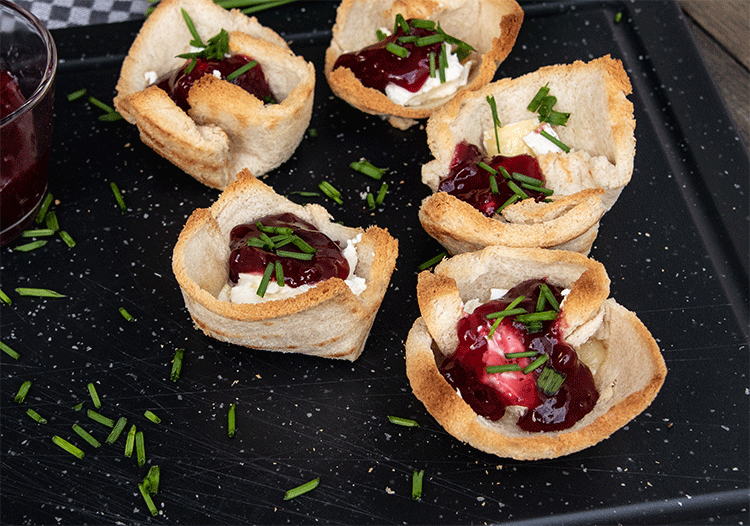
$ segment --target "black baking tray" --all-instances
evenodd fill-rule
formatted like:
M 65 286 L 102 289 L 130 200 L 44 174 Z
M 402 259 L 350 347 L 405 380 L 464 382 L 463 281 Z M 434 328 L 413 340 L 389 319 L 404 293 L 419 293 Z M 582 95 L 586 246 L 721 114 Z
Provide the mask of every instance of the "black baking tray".
M 599 445 L 560 459 L 524 463 L 482 453 L 448 436 L 411 393 L 404 368 L 404 339 L 418 312 L 415 296 L 416 267 L 441 249 L 420 227 L 416 210 L 429 191 L 420 181 L 420 165 L 430 160 L 423 126 L 401 132 L 333 97 L 321 72 L 337 4 L 329 2 L 300 2 L 258 15 L 261 22 L 286 36 L 296 52 L 314 63 L 318 74 L 312 123 L 319 136 L 305 138 L 292 158 L 265 178 L 280 194 L 313 189 L 324 178 L 343 191 L 345 206 L 314 198 L 348 226 L 385 226 L 401 242 L 397 268 L 363 354 L 355 363 L 237 348 L 208 338 L 193 327 L 170 268 L 171 250 L 184 223 L 194 208 L 211 206 L 219 194 L 185 175 L 141 143 L 133 125 L 98 121 L 99 110 L 83 100 L 69 102 L 64 95 L 83 87 L 102 101 L 112 99 L 121 62 L 141 22 L 54 30 L 60 55 L 50 187 L 60 224 L 78 243 L 70 249 L 58 239 L 31 253 L 15 252 L 21 240 L 1 249 L 0 280 L 14 303 L 0 306 L 2 340 L 21 354 L 19 361 L 0 355 L 0 523 L 5 524 L 508 524 L 740 523 L 748 519 L 749 392 L 748 331 L 748 156 L 697 53 L 678 6 L 670 2 L 580 2 L 524 3 L 526 17 L 515 47 L 496 77 L 517 76 L 548 64 L 590 59 L 606 54 L 622 59 L 634 86 L 637 148 L 633 178 L 604 220 L 590 256 L 604 263 L 612 280 L 611 295 L 641 318 L 661 346 L 669 371 L 664 387 L 647 411 Z M 147 460 L 143 467 L 124 455 L 123 442 L 92 449 L 70 429 L 77 422 L 102 441 L 109 431 L 84 415 L 92 405 L 86 385 L 95 383 L 105 416 L 126 418 L 144 432 Z M 359 195 L 380 185 L 347 167 L 362 157 L 388 169 L 389 193 L 382 207 L 371 213 Z M 152 464 L 162 469 L 157 516 L 150 516 L 137 486 Z M 23 298 L 12 291 L 21 286 L 50 288 L 67 295 L 57 299 Z M 321 484 L 312 493 L 284 502 L 284 491 L 319 476 Z M 71 440 L 87 452 L 81 461 L 55 446 L 52 434 Z M 180 380 L 168 379 L 176 348 L 186 349 Z M 411 499 L 412 471 L 425 470 L 422 499 Z M 389 423 L 387 414 L 416 419 L 421 427 L 408 429 Z M 238 433 L 227 437 L 227 410 L 236 402 Z M 121 187 L 129 212 L 120 213 L 108 183 Z M 17 405 L 12 399 L 23 381 L 33 381 L 26 402 Z M 49 420 L 42 426 L 25 415 L 31 407 Z M 148 409 L 163 419 L 157 425 L 144 418 Z M 125 307 L 136 319 L 126 322 L 117 308 Z

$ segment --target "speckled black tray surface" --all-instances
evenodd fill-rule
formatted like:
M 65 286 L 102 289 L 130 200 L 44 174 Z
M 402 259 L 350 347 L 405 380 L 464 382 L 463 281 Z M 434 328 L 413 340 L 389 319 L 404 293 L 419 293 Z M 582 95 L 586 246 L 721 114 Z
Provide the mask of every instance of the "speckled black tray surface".
M 219 195 L 179 171 L 142 144 L 133 125 L 97 121 L 100 111 L 82 100 L 69 103 L 64 95 L 82 87 L 101 100 L 111 100 L 122 59 L 140 25 L 136 22 L 55 31 L 60 57 L 50 188 L 59 222 L 78 243 L 71 249 L 57 239 L 30 253 L 12 251 L 20 240 L 0 250 L 2 286 L 14 303 L 0 306 L 2 340 L 21 354 L 20 360 L 0 355 L 0 521 L 4 524 L 475 524 L 740 523 L 748 520 L 748 427 L 750 391 L 747 330 L 748 160 L 674 4 L 648 1 L 524 4 L 527 16 L 515 47 L 497 77 L 520 75 L 547 64 L 591 59 L 608 53 L 622 59 L 634 85 L 637 149 L 633 179 L 604 219 L 591 256 L 605 264 L 612 281 L 612 296 L 640 317 L 662 347 L 669 373 L 661 393 L 647 410 L 605 442 L 574 455 L 549 461 L 519 462 L 484 454 L 449 437 L 412 394 L 405 375 L 403 342 L 418 312 L 415 296 L 416 266 L 440 251 L 419 226 L 416 209 L 429 190 L 420 183 L 420 165 L 430 159 L 423 128 L 399 131 L 334 99 L 322 75 L 324 56 L 336 3 L 300 2 L 259 16 L 261 21 L 290 38 L 295 51 L 314 63 L 319 75 L 312 124 L 318 138 L 306 137 L 292 159 L 265 178 L 280 194 L 313 189 L 324 177 L 344 192 L 345 206 L 320 199 L 337 219 L 353 226 L 382 225 L 401 241 L 398 266 L 362 356 L 353 363 L 241 349 L 210 339 L 192 326 L 170 267 L 171 250 L 184 223 L 194 208 L 209 206 Z M 144 432 L 147 462 L 143 467 L 124 455 L 124 438 L 94 450 L 70 429 L 77 422 L 103 442 L 109 430 L 87 418 L 89 381 L 94 383 L 102 400 L 102 415 L 126 418 Z M 388 169 L 389 193 L 382 208 L 370 213 L 359 194 L 378 185 L 347 167 L 361 156 Z M 151 518 L 137 487 L 151 465 L 160 465 L 159 515 Z M 67 296 L 55 299 L 21 297 L 12 291 L 22 286 L 50 288 Z M 284 502 L 284 491 L 319 476 L 321 486 L 305 496 Z M 71 440 L 87 453 L 81 461 L 55 446 L 53 434 Z M 411 471 L 424 469 L 424 497 L 411 500 Z M 179 381 L 168 379 L 176 348 L 187 350 Z M 238 433 L 227 438 L 227 409 L 236 402 Z M 387 414 L 416 419 L 422 426 L 410 429 L 390 424 Z M 130 211 L 120 213 L 108 183 L 120 186 Z M 25 403 L 12 400 L 23 381 L 33 381 Z M 30 407 L 49 421 L 39 425 L 25 414 Z M 162 417 L 159 425 L 145 419 L 146 409 Z M 117 308 L 125 307 L 136 319 L 127 323 Z

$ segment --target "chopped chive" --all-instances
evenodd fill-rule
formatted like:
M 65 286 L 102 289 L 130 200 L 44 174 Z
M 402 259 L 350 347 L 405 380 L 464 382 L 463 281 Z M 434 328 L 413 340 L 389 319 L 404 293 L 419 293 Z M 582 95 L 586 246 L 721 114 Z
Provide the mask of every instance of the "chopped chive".
M 116 110 L 112 107 L 108 105 L 100 100 L 92 96 L 88 96 L 88 101 L 95 106 L 102 110 L 106 113 L 115 113 Z
M 516 320 L 522 323 L 532 322 L 539 321 L 549 321 L 554 320 L 558 317 L 558 312 L 554 310 L 546 310 L 548 311 L 537 312 L 525 314 L 517 315 Z
M 102 121 L 106 121 L 110 122 L 114 121 L 123 120 L 124 118 L 119 112 L 115 111 L 114 111 L 110 113 L 101 114 L 103 115 L 98 116 L 98 120 Z
M 72 408 L 76 411 L 80 411 L 83 407 L 83 402 L 81 402 L 77 404 Z
M 327 196 L 334 201 L 339 204 L 343 204 L 343 200 L 341 198 L 341 193 L 329 183 L 326 181 L 322 181 L 318 185 L 321 191 Z
M 289 227 L 269 226 L 263 225 L 260 221 L 256 221 L 256 226 L 260 231 L 267 234 L 271 234 L 288 235 L 293 234 L 293 229 Z
M 489 182 L 491 193 L 495 194 L 499 194 L 499 190 L 496 178 L 494 174 L 490 174 L 489 177 Z
M 143 432 L 137 430 L 135 437 L 135 447 L 138 466 L 141 467 L 145 464 L 146 457 L 145 456 L 145 446 Z
M 19 287 L 14 290 L 20 295 L 25 296 L 45 297 L 56 298 L 61 298 L 66 296 L 56 292 L 49 289 L 35 288 Z
M 275 253 L 281 257 L 286 257 L 300 260 L 304 260 L 308 261 L 314 259 L 314 254 L 295 252 L 291 251 L 279 250 Z
M 547 196 L 554 195 L 554 190 L 546 188 L 542 186 L 535 185 L 527 183 L 522 183 L 520 187 L 526 189 L 538 192 Z
M 25 413 L 37 422 L 41 424 L 46 424 L 47 420 L 40 415 L 34 409 L 30 408 Z
M 275 275 L 276 281 L 279 287 L 285 286 L 284 285 L 284 279 L 283 268 L 280 261 L 276 259 L 275 264 Z
M 387 183 L 383 182 L 380 187 L 378 191 L 378 193 L 375 199 L 375 203 L 376 205 L 380 205 L 382 204 L 384 200 L 389 187 Z
M 129 322 L 132 322 L 136 319 L 123 307 L 119 307 L 119 309 L 118 310 L 124 319 Z
M 200 44 L 194 47 L 205 47 L 197 30 L 190 16 L 184 8 L 181 8 L 182 15 L 185 22 L 194 40 L 195 40 Z
M 71 428 L 81 437 L 93 447 L 97 448 L 101 446 L 100 442 L 88 432 L 75 422 Z
M 546 85 L 540 88 L 527 107 L 527 110 L 531 112 L 536 112 L 538 109 L 542 101 L 547 95 L 551 89 Z
M 512 177 L 515 180 L 522 183 L 527 183 L 533 186 L 543 186 L 543 181 L 517 172 L 513 172 Z
M 110 186 L 111 188 L 117 203 L 122 212 L 125 213 L 127 212 L 127 207 L 125 203 L 121 192 L 119 188 L 115 182 L 110 182 Z
M 85 455 L 83 451 L 66 440 L 56 435 L 52 436 L 52 441 L 57 445 L 69 453 L 75 456 L 81 460 Z
M 546 296 L 547 300 L 554 309 L 559 312 L 560 308 L 560 305 L 558 301 L 555 297 L 548 285 L 542 284 L 540 287 L 541 294 Z
M 145 488 L 143 483 L 139 483 L 138 486 L 140 492 L 152 516 L 158 515 L 158 510 L 155 505 L 151 496 Z
M 266 248 L 266 243 L 259 239 L 259 238 L 249 237 L 246 242 L 246 246 L 249 246 L 257 248 Z
M 522 351 L 524 352 L 505 353 L 505 357 L 509 359 L 514 359 L 518 358 L 531 357 L 535 356 L 539 353 L 536 351 Z
M 434 51 L 430 51 L 429 56 L 430 78 L 435 78 L 437 73 L 436 59 Z
M 520 365 L 513 363 L 509 364 L 505 364 L 490 366 L 486 366 L 486 372 L 489 374 L 503 373 L 504 372 L 520 371 L 521 369 Z
M 440 34 L 433 34 L 435 35 L 430 35 L 418 38 L 416 42 L 416 47 L 422 47 L 439 43 L 444 41 L 444 36 Z
M 45 223 L 48 228 L 54 231 L 59 230 L 59 223 L 55 211 L 49 211 L 45 218 Z
M 312 138 L 317 138 L 318 136 L 318 132 L 316 128 L 309 128 L 307 131 L 307 135 Z
M 150 495 L 154 495 L 158 493 L 160 480 L 160 469 L 158 465 L 153 465 L 155 466 L 151 466 L 146 476 L 143 481 L 144 488 Z
M 441 253 L 426 261 L 421 264 L 417 267 L 417 271 L 420 272 L 429 268 L 435 265 L 441 261 L 447 256 L 447 252 L 441 252 Z
M 59 230 L 58 233 L 59 237 L 64 241 L 67 246 L 71 248 L 75 246 L 76 244 L 75 240 L 64 230 Z
M 498 170 L 500 173 L 504 178 L 505 179 L 511 179 L 511 175 L 510 174 L 505 167 L 501 166 L 498 166 Z
M 616 24 L 621 22 L 623 14 L 621 13 L 623 12 L 617 12 L 615 16 L 614 21 Z
M 500 324 L 504 318 L 502 317 L 498 317 L 492 324 L 487 336 L 487 340 L 491 339 L 494 335 L 495 332 Z
M 21 245 L 14 247 L 13 251 L 24 252 L 28 252 L 42 247 L 47 244 L 47 240 L 37 240 L 32 242 Z
M 399 43 L 413 43 L 417 41 L 418 37 L 415 35 L 410 35 L 406 36 L 402 36 L 397 39 Z
M 495 175 L 499 172 L 498 171 L 489 165 L 482 161 L 478 162 L 476 165 L 494 175 Z
M 67 97 L 66 95 L 68 101 L 74 101 L 81 98 L 82 97 L 86 94 L 87 90 L 83 88 L 76 91 L 67 94 Z
M 386 45 L 386 50 L 397 56 L 401 58 L 405 58 L 409 55 L 409 51 L 405 48 L 393 42 L 391 42 Z
M 51 204 L 52 204 L 53 198 L 52 194 L 48 193 L 47 192 L 35 220 L 36 224 L 40 224 L 43 222 Z
M 507 201 L 497 209 L 496 213 L 500 213 L 503 209 L 512 204 L 516 201 L 520 199 L 520 196 L 517 194 L 513 194 Z
M 284 498 L 284 500 L 289 500 L 295 498 L 312 490 L 316 488 L 319 484 L 320 478 L 318 477 L 306 483 L 286 491 Z
M 374 166 L 368 161 L 364 159 L 350 163 L 350 167 L 352 169 L 379 181 L 388 169 L 389 168 L 379 168 Z
M 26 379 L 21 385 L 18 392 L 15 396 L 14 401 L 17 403 L 23 403 L 26 397 L 31 386 L 32 382 Z
M 0 289 L 0 301 L 8 305 L 12 305 L 12 301 L 11 299 L 5 292 Z
M 298 236 L 293 236 L 292 243 L 303 252 L 307 254 L 313 254 L 317 252 L 317 249 L 316 249 L 307 243 L 301 238 Z
M 507 181 L 508 186 L 514 193 L 514 194 L 518 195 L 521 200 L 529 198 L 528 194 L 512 181 L 508 180 L 510 181 Z
M 124 453 L 125 457 L 131 457 L 134 449 L 135 440 L 136 432 L 136 426 L 132 425 L 129 431 L 126 439 L 126 443 Z
M 547 139 L 567 153 L 570 152 L 570 148 L 565 144 L 555 137 L 550 134 L 545 130 L 540 130 L 540 134 Z
M 275 248 L 275 244 L 265 232 L 260 232 L 259 237 L 260 239 L 269 250 L 273 250 Z
M 543 120 L 544 120 L 557 102 L 557 97 L 550 95 L 546 95 L 542 100 L 538 108 L 537 107 L 537 112 Z
M 447 46 L 443 45 L 439 54 L 438 59 L 438 69 L 439 77 L 441 84 L 446 82 L 446 75 L 445 71 L 448 65 L 447 62 Z
M 87 415 L 89 418 L 110 428 L 113 428 L 116 422 L 112 419 L 104 416 L 94 410 L 88 409 L 87 411 Z
M 192 58 L 188 64 L 185 69 L 185 74 L 190 74 L 194 68 L 197 64 L 197 60 L 196 58 Z
M 91 381 L 87 386 L 89 392 L 95 408 L 100 409 L 102 405 L 94 384 Z
M 411 34 L 411 29 L 408 23 L 400 12 L 395 16 L 394 33 L 396 33 L 399 27 L 403 30 L 405 34 Z
M 539 367 L 543 364 L 549 359 L 549 355 L 543 354 L 540 356 L 530 364 L 521 370 L 524 374 L 528 374 Z
M 521 309 L 516 309 L 517 305 L 521 303 L 525 299 L 525 295 L 519 295 L 507 306 L 503 310 L 488 314 L 486 317 L 488 319 L 493 319 L 499 317 L 503 317 L 515 314 L 515 310 L 519 310 L 524 314 L 527 310 L 520 308 Z
M 236 405 L 234 403 L 230 405 L 228 413 L 228 428 L 227 426 L 228 436 L 231 438 L 235 436 L 236 430 Z
M 225 78 L 227 81 L 231 81 L 242 75 L 259 64 L 254 60 L 253 60 L 227 75 Z
M 492 115 L 495 135 L 495 139 L 497 150 L 500 155 L 500 147 L 499 142 L 498 129 L 501 125 L 498 114 L 497 109 L 496 101 L 494 95 L 486 96 L 487 101 L 490 106 Z
M 182 363 L 184 355 L 184 349 L 180 348 L 181 349 L 176 349 L 174 357 L 173 357 L 171 373 L 170 374 L 170 378 L 173 382 L 178 380 L 181 371 Z
M 388 415 L 389 422 L 399 425 L 407 427 L 419 427 L 419 423 L 414 420 L 399 417 L 390 415 Z
M 120 417 L 117 421 L 111 432 L 105 440 L 105 443 L 110 444 L 114 444 L 124 429 L 127 423 L 127 417 Z
M 271 1 L 263 2 L 253 7 L 247 8 L 242 10 L 242 14 L 249 14 L 268 9 L 281 6 L 296 1 L 294 0 L 277 0 Z
M 271 275 L 274 270 L 274 262 L 269 262 L 265 270 L 260 283 L 256 292 L 259 297 L 263 297 L 265 295 L 270 279 Z
M 544 117 L 542 120 L 543 122 L 547 122 L 552 125 L 561 126 L 566 125 L 569 118 L 571 114 L 567 112 L 562 112 L 555 110 L 550 110 Z
M 421 28 L 431 30 L 435 30 L 435 22 L 431 20 L 423 19 L 413 19 L 410 25 L 415 28 Z
M 13 358 L 17 360 L 20 358 L 20 354 L 11 348 L 6 344 L 5 343 L 0 341 L 0 349 L 7 354 Z
M 320 193 L 312 191 L 293 191 L 292 194 L 298 195 L 304 197 L 319 197 Z
M 161 422 L 161 418 L 159 417 L 151 411 L 149 410 L 144 411 L 144 416 L 151 421 L 156 424 L 158 424 Z
M 566 375 L 562 374 L 550 367 L 545 367 L 540 374 L 539 378 L 537 380 L 537 385 L 542 392 L 548 396 L 552 396 L 557 393 L 566 378 Z
M 419 500 L 422 495 L 422 490 L 423 482 L 424 470 L 415 471 L 415 469 L 412 476 L 412 500 Z
M 21 233 L 21 237 L 44 237 L 54 235 L 55 230 L 50 228 L 44 228 L 42 229 L 34 229 L 26 230 Z
M 375 199 L 372 193 L 368 192 L 366 196 L 367 205 L 370 210 L 375 210 L 376 206 Z
M 376 35 L 378 39 L 378 41 L 381 41 L 388 37 L 387 36 L 382 30 L 378 29 L 376 32 Z

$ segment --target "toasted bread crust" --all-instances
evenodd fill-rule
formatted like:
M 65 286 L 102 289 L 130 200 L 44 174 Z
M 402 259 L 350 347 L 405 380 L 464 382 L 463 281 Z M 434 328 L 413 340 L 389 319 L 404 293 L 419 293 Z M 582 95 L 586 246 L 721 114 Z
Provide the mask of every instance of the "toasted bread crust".
M 196 325 L 207 334 L 220 340 L 252 348 L 301 353 L 353 360 L 361 353 L 394 269 L 397 255 L 397 242 L 383 229 L 371 227 L 366 230 L 345 227 L 333 222 L 325 209 L 317 205 L 300 206 L 274 193 L 272 189 L 244 170 L 209 209 L 198 209 L 189 218 L 174 249 L 172 265 L 188 309 Z M 220 290 L 228 281 L 229 233 L 234 226 L 272 214 L 290 212 L 311 223 L 335 241 L 344 242 L 361 234 L 361 240 L 357 245 L 358 264 L 354 274 L 365 279 L 368 287 L 356 297 L 342 279 L 334 278 L 324 281 L 307 291 L 287 299 L 267 301 L 260 304 L 235 304 L 217 299 Z
M 128 121 L 138 126 L 143 142 L 184 171 L 209 186 L 223 190 L 245 167 L 258 177 L 277 167 L 291 156 L 303 137 L 311 116 L 315 81 L 314 67 L 302 58 L 294 55 L 279 35 L 236 10 L 227 11 L 208 0 L 164 0 L 146 21 L 135 40 L 123 64 L 115 98 L 115 107 Z M 191 109 L 186 113 L 173 102 L 166 93 L 156 86 L 150 86 L 145 73 L 153 72 L 160 77 L 182 66 L 185 60 L 175 56 L 189 51 L 190 34 L 182 17 L 182 7 L 190 14 L 199 33 L 206 39 L 224 29 L 230 33 L 229 48 L 231 53 L 251 56 L 262 66 L 269 85 L 281 103 L 267 105 L 237 86 L 207 74 L 191 88 L 188 98 Z M 170 35 L 169 42 L 164 42 L 164 34 Z
M 357 51 L 368 45 L 375 43 L 375 32 L 381 27 L 392 27 L 396 14 L 400 13 L 406 18 L 418 18 L 439 20 L 446 32 L 472 45 L 477 51 L 473 60 L 478 60 L 469 78 L 469 82 L 456 93 L 475 90 L 491 82 L 499 64 L 508 56 L 514 44 L 523 20 L 523 10 L 514 0 L 456 0 L 449 2 L 437 2 L 430 0 L 402 1 L 380 0 L 376 1 L 354 0 L 344 0 L 339 6 L 332 40 L 325 57 L 325 75 L 334 93 L 348 103 L 364 112 L 385 117 L 394 126 L 403 129 L 430 115 L 454 96 L 435 100 L 421 106 L 407 107 L 395 103 L 380 91 L 365 87 L 348 68 L 333 68 L 338 57 L 344 53 Z
M 418 295 L 423 316 L 415 320 L 406 342 L 406 370 L 413 392 L 435 419 L 453 436 L 485 452 L 521 460 L 552 458 L 574 453 L 604 440 L 639 414 L 652 402 L 664 382 L 667 370 L 657 344 L 638 318 L 612 299 L 602 300 L 602 294 L 609 286 L 603 287 L 601 265 L 576 254 L 538 249 L 524 250 L 491 247 L 480 253 L 457 256 L 448 260 L 443 268 L 436 267 L 434 275 L 426 271 L 419 276 Z M 564 313 L 572 334 L 588 331 L 586 338 L 600 341 L 606 349 L 606 356 L 593 375 L 600 397 L 594 409 L 570 429 L 558 432 L 531 433 L 520 430 L 515 423 L 518 415 L 510 410 L 499 422 L 491 422 L 477 415 L 448 383 L 439 371 L 442 355 L 447 353 L 437 345 L 450 339 L 444 334 L 449 326 L 454 333 L 458 318 L 454 298 L 472 296 L 485 285 L 507 288 L 530 277 L 542 276 L 546 267 L 549 280 L 565 283 L 573 279 L 571 292 L 563 308 L 576 311 Z M 525 259 L 532 269 L 516 274 Z M 495 263 L 501 258 L 512 258 L 508 263 Z M 473 270 L 475 280 L 469 277 Z

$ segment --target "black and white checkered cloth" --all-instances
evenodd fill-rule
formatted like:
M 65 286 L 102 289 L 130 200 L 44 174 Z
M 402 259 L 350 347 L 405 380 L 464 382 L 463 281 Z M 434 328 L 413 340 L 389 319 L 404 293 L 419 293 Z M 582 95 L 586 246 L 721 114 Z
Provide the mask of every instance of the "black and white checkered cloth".
M 26 9 L 39 18 L 49 29 L 125 21 L 132 19 L 142 19 L 149 5 L 148 0 L 14 0 L 14 2 Z

